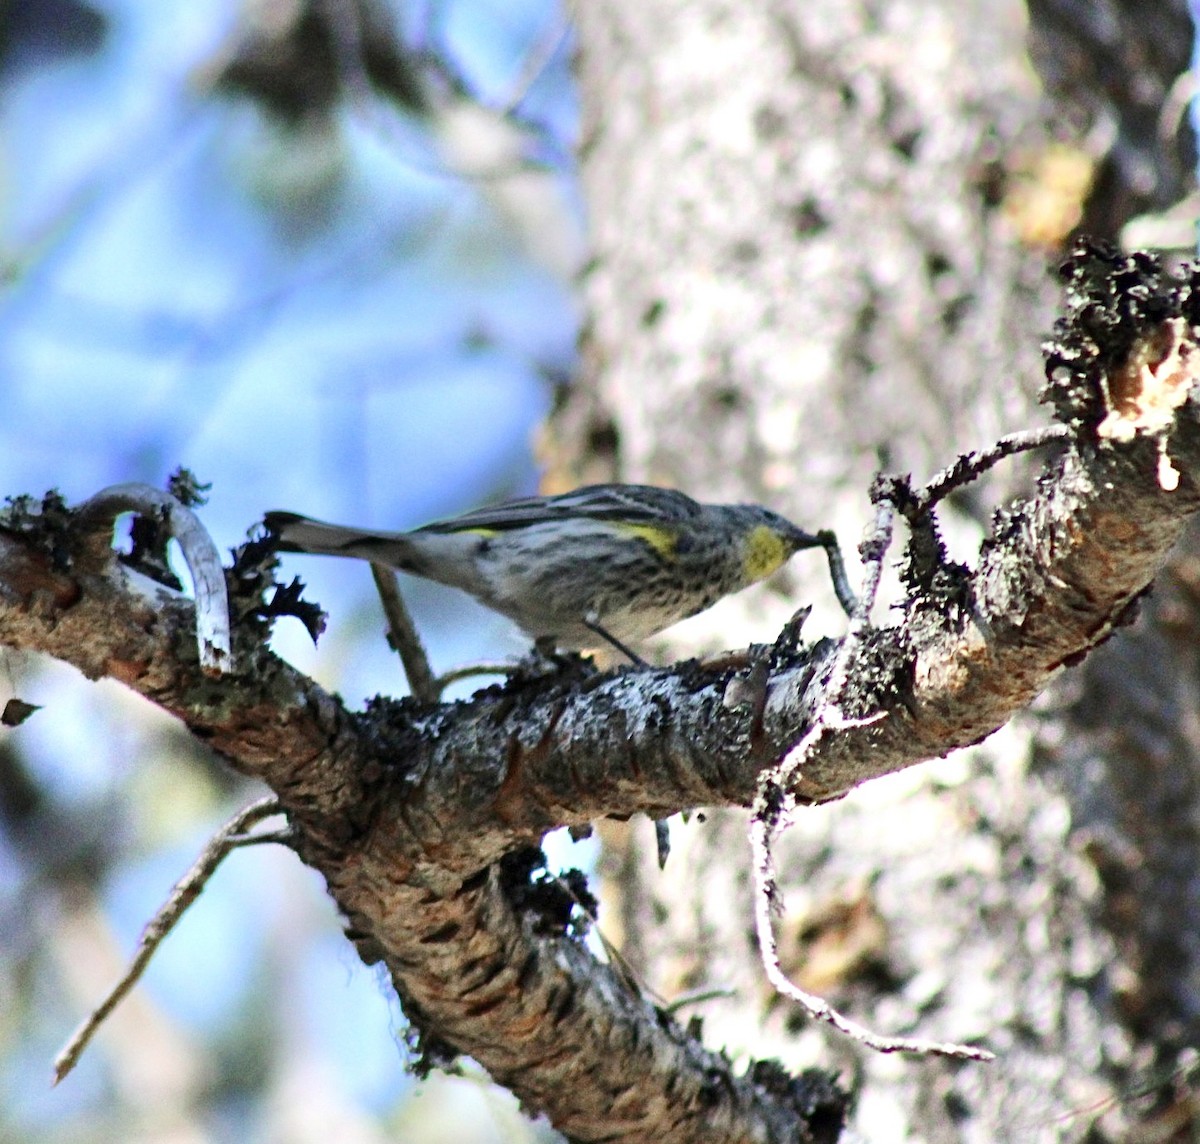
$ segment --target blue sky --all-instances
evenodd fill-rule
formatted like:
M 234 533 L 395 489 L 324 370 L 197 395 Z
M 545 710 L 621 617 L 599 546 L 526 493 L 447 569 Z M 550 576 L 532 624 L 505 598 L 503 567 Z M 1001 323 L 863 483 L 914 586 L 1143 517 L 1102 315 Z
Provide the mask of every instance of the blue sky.
M 59 27 L 17 41 L 0 76 L 0 494 L 41 493 L 53 486 L 74 502 L 115 481 L 161 482 L 180 464 L 214 486 L 201 517 L 223 549 L 238 543 L 266 509 L 285 508 L 353 523 L 400 528 L 537 486 L 530 437 L 549 406 L 549 378 L 571 374 L 578 316 L 569 278 L 583 251 L 583 226 L 570 158 L 577 118 L 561 11 L 548 1 L 406 4 L 395 14 L 411 45 L 440 50 L 477 101 L 420 122 L 379 101 L 345 105 L 319 129 L 288 135 L 247 101 L 213 95 L 208 78 L 242 11 L 232 0 L 112 0 L 92 6 L 103 18 L 90 51 L 63 51 Z M 264 965 L 284 966 L 264 993 L 300 999 L 275 1031 L 321 1056 L 347 1101 L 382 1116 L 406 1087 L 387 990 L 355 960 L 314 877 L 285 852 L 256 848 L 232 858 L 154 962 L 143 996 L 187 1036 L 219 1042 L 263 991 Z M 44 708 L 8 737 L 45 788 L 121 854 L 94 905 L 117 950 L 131 950 L 141 927 L 214 827 L 247 793 L 218 789 L 174 741 L 163 719 L 113 685 L 88 685 L 67 670 L 3 652 L 0 703 L 14 693 Z M 0 950 L 10 969 L 35 949 L 34 1002 L 0 1025 L 0 1126 L 33 1139 L 84 1139 L 113 1110 L 119 1088 L 103 1034 L 74 1077 L 52 1092 L 45 1083 L 53 1054 L 85 1010 L 50 956 L 70 910 L 41 889 L 19 840 L 0 841 L 0 908 L 42 901 L 42 916 Z M 315 650 L 298 622 L 281 622 L 274 646 L 356 707 L 371 694 L 404 690 L 365 565 L 289 556 L 283 576 L 300 575 L 330 614 L 329 630 Z M 520 653 L 525 644 L 504 621 L 450 590 L 406 580 L 404 587 L 438 667 Z M 251 1104 L 209 1111 L 205 1139 L 252 1139 L 263 1126 Z M 33 12 L 70 12 L 63 4 L 29 6 Z

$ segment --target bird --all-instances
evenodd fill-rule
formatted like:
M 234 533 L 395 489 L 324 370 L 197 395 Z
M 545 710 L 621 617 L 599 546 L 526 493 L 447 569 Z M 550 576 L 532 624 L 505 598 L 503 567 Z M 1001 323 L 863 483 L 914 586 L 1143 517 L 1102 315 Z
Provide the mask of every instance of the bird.
M 809 533 L 766 507 L 752 504 L 703 504 L 677 490 L 641 484 L 597 484 L 560 494 L 510 500 L 406 531 L 385 531 L 328 523 L 292 512 L 272 511 L 263 516 L 268 535 L 277 550 L 360 558 L 459 589 L 516 623 L 540 651 L 593 650 L 608 642 L 635 663 L 643 662 L 629 647 L 772 574 L 799 550 L 825 547 L 839 600 L 849 614 L 854 604 L 833 532 Z

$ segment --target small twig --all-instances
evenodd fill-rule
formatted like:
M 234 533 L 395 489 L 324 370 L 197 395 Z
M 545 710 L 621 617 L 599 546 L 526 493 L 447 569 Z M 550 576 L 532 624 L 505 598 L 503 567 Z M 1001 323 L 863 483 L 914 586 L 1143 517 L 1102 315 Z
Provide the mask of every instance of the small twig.
M 764 807 L 772 789 L 785 792 L 791 789 L 814 746 L 829 731 L 870 722 L 874 719 L 848 721 L 832 713 L 843 692 L 851 663 L 869 627 L 882 575 L 883 562 L 892 539 L 893 511 L 890 502 L 880 499 L 876 504 L 876 516 L 870 531 L 859 547 L 865 573 L 862 593 L 855 603 L 846 635 L 840 644 L 816 707 L 811 728 L 804 738 L 775 765 L 760 776 L 754 814 L 757 819 L 760 808 Z
M 594 615 L 581 617 L 583 626 L 594 633 L 626 657 L 635 667 L 649 668 L 649 664 L 624 643 L 605 629 Z
M 681 994 L 665 1005 L 660 1006 L 664 1012 L 672 1014 L 685 1007 L 703 1003 L 713 1000 L 733 998 L 737 996 L 736 990 L 728 987 L 714 987 Z
M 773 856 L 774 841 L 787 824 L 795 803 L 790 792 L 815 747 L 827 733 L 873 722 L 874 718 L 846 721 L 838 706 L 855 655 L 869 627 L 897 510 L 913 525 L 928 518 L 933 507 L 950 492 L 972 480 L 1005 457 L 1067 437 L 1067 427 L 1057 427 L 1006 436 L 987 449 L 965 454 L 936 476 L 918 493 L 913 493 L 907 481 L 876 479 L 872 498 L 876 506 L 875 523 L 860 548 L 865 570 L 863 592 L 852 611 L 848 633 L 839 647 L 818 701 L 810 729 L 783 759 L 760 776 L 750 827 L 754 883 L 755 919 L 761 960 L 770 982 L 779 993 L 801 1005 L 811 1017 L 824 1022 L 876 1051 L 921 1053 L 984 1061 L 994 1059 L 993 1053 L 978 1047 L 877 1034 L 843 1016 L 823 999 L 800 988 L 789 979 L 781 967 L 771 914 L 779 900 Z
M 853 615 L 858 606 L 858 601 L 849 583 L 841 550 L 835 533 L 830 530 L 822 530 L 815 534 L 826 554 L 833 586 L 839 603 L 848 617 Z
M 223 859 L 235 848 L 264 841 L 276 841 L 284 837 L 279 831 L 266 835 L 245 835 L 245 831 L 256 823 L 281 812 L 280 804 L 274 796 L 267 796 L 243 808 L 211 837 L 193 865 L 174 886 L 168 898 L 144 929 L 135 954 L 126 971 L 103 1000 L 76 1030 L 54 1061 L 53 1084 L 57 1085 L 73 1070 L 81 1055 L 100 1026 L 141 977 L 158 947 L 199 895 Z
M 645 994 L 653 998 L 655 1002 L 665 1004 L 664 999 L 641 977 L 616 946 L 604 933 L 600 926 L 597 912 L 574 891 L 567 880 L 558 874 L 552 874 L 555 883 L 575 904 L 588 919 L 591 924 L 591 932 L 595 934 L 614 971 L 624 978 L 626 984 L 632 992 Z
M 1197 1054 L 1195 1049 L 1188 1047 L 1181 1052 L 1178 1064 L 1168 1069 L 1151 1069 L 1140 1083 L 1125 1085 L 1115 1093 L 1098 1099 L 1089 1104 L 1071 1109 L 1053 1118 L 1047 1123 L 1062 1124 L 1087 1116 L 1093 1119 L 1110 1108 L 1145 1097 L 1170 1085 L 1177 1091 L 1181 1090 L 1190 1094 L 1195 1091 L 1197 1078 Z
M 844 1034 L 872 1049 L 884 1053 L 905 1052 L 983 1061 L 994 1059 L 994 1054 L 985 1049 L 972 1046 L 931 1041 L 918 1038 L 892 1037 L 877 1034 L 842 1015 L 823 999 L 796 986 L 781 968 L 771 915 L 773 897 L 759 886 L 755 898 L 755 915 L 761 960 L 771 983 L 780 994 L 801 1005 L 810 1016 L 834 1027 Z M 757 881 L 761 872 L 771 870 L 771 827 L 767 822 L 755 819 L 751 825 L 751 841 Z
M 249 834 L 235 834 L 229 836 L 230 850 L 268 844 L 291 845 L 294 840 L 294 832 L 289 826 L 276 830 L 266 831 Z
M 112 530 L 118 516 L 127 511 L 158 520 L 178 542 L 193 582 L 200 668 L 206 673 L 217 675 L 229 672 L 232 668 L 229 609 L 225 578 L 218 549 L 197 517 L 173 496 L 147 484 L 125 483 L 104 488 L 79 507 L 73 527 L 88 541 L 95 539 L 95 549 L 105 551 L 104 560 L 116 560 L 112 544 Z
M 774 841 L 788 823 L 795 804 L 790 790 L 815 747 L 827 733 L 876 721 L 881 715 L 848 721 L 837 707 L 855 654 L 870 626 L 870 618 L 878 592 L 884 560 L 892 538 L 893 506 L 882 493 L 876 500 L 876 515 L 871 530 L 859 548 L 865 568 L 863 591 L 852 610 L 848 633 L 841 643 L 817 703 L 810 729 L 781 761 L 761 774 L 751 817 L 750 831 L 754 884 L 755 919 L 760 958 L 769 981 L 778 993 L 802 1006 L 812 1018 L 823 1021 L 870 1048 L 882 1052 L 909 1052 L 978 1060 L 994 1059 L 990 1051 L 970 1046 L 877 1034 L 845 1017 L 823 999 L 796 986 L 781 968 L 771 912 L 778 910 L 779 900 L 773 853 Z
M 394 571 L 388 566 L 372 562 L 370 566 L 388 623 L 389 643 L 399 655 L 413 696 L 422 703 L 436 703 L 440 697 L 441 689 L 432 672 L 426 652 L 411 616 L 403 600 Z
M 984 472 L 1009 456 L 1071 438 L 1073 430 L 1067 425 L 1055 425 L 1040 429 L 1016 432 L 1002 437 L 988 448 L 962 454 L 950 465 L 934 476 L 916 496 L 913 510 L 921 515 L 926 514 L 951 492 L 978 478 Z
M 523 61 L 521 69 L 511 89 L 499 108 L 502 115 L 509 116 L 515 112 L 567 40 L 571 29 L 571 22 L 564 11 L 556 11 L 547 25 L 541 32 Z
M 884 560 L 891 543 L 893 527 L 893 507 L 889 502 L 876 503 L 876 515 L 870 532 L 860 546 L 860 554 L 864 567 L 864 578 L 861 597 L 857 600 L 850 616 L 847 636 L 841 643 L 818 710 L 818 717 L 822 716 L 825 708 L 838 701 L 843 690 L 850 663 L 870 625 L 881 579 Z
M 451 684 L 474 676 L 491 675 L 511 675 L 516 669 L 516 664 L 490 663 L 464 665 L 447 671 L 436 677 L 435 682 L 439 695 Z

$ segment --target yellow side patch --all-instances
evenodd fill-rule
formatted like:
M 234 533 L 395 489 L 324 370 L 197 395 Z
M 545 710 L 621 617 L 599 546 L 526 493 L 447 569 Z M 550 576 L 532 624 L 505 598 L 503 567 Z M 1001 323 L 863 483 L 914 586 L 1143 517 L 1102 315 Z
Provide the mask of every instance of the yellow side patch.
M 743 575 L 747 583 L 752 583 L 767 577 L 779 568 L 790 556 L 791 552 L 780 536 L 766 525 L 758 525 L 748 534 L 745 541 L 743 560 Z
M 501 530 L 494 528 L 480 527 L 463 529 L 462 528 L 461 533 L 476 535 L 486 538 L 494 537 L 501 534 Z
M 647 543 L 663 557 L 670 557 L 674 555 L 677 539 L 676 535 L 663 528 L 649 525 L 640 525 L 618 522 L 611 522 L 615 528 L 627 535 L 638 537 Z

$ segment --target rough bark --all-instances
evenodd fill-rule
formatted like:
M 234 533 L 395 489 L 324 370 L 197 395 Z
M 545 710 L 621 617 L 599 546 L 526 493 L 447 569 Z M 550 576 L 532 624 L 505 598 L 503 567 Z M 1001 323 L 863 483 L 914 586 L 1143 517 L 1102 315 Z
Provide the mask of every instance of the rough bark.
M 464 702 L 435 707 L 382 701 L 358 716 L 264 651 L 262 624 L 245 609 L 246 569 L 236 568 L 230 582 L 240 615 L 234 677 L 214 680 L 195 660 L 192 607 L 167 588 L 142 582 L 115 559 L 98 560 L 86 512 L 76 519 L 50 501 L 41 514 L 21 505 L 0 535 L 0 644 L 52 654 L 92 677 L 114 676 L 175 715 L 237 769 L 268 782 L 286 809 L 300 857 L 322 873 L 363 959 L 384 962 L 430 1059 L 466 1052 L 572 1138 L 682 1141 L 836 1139 L 846 1098 L 823 1073 L 792 1079 L 769 1062 L 739 1072 L 591 955 L 569 928 L 570 901 L 534 879 L 522 852 L 554 826 L 646 810 L 662 813 L 697 804 L 747 805 L 760 773 L 797 744 L 809 727 L 834 648 L 826 642 L 704 663 L 515 680 Z M 1200 404 L 1191 392 L 1200 372 L 1193 287 L 1165 280 L 1151 264 L 1087 255 L 1075 267 L 1072 322 L 1055 342 L 1049 396 L 1078 439 L 1049 468 L 1036 496 L 1001 516 L 975 575 L 930 558 L 928 546 L 910 545 L 905 621 L 872 630 L 863 641 L 839 704 L 846 716 L 871 720 L 829 735 L 792 789 L 803 802 L 835 797 L 863 782 L 977 739 L 1002 723 L 1055 675 L 1123 623 L 1200 500 Z
M 1192 151 L 1179 103 L 1172 118 L 1167 98 L 1187 58 L 1189 35 L 1185 4 L 1042 2 L 1011 4 L 828 4 L 612 3 L 580 7 L 581 72 L 588 118 L 582 154 L 594 249 L 584 286 L 589 300 L 585 383 L 567 399 L 552 437 L 560 465 L 589 478 L 660 479 L 702 494 L 760 497 L 809 526 L 831 526 L 853 539 L 868 517 L 862 488 L 875 465 L 931 472 L 955 448 L 1033 423 L 1034 333 L 1050 327 L 1054 288 L 1045 272 L 1066 232 L 1078 225 L 1114 236 L 1131 212 L 1168 207 L 1189 182 Z M 701 1008 L 711 1042 L 801 1063 L 838 1056 L 861 1080 L 857 1127 L 869 1138 L 909 1131 L 940 1139 L 1124 1139 L 1133 1126 L 1182 1109 L 1179 1045 L 1196 1041 L 1196 953 L 1189 938 L 1197 893 L 1191 657 L 1183 651 L 1194 605 L 1189 557 L 1142 620 L 985 748 L 800 817 L 781 858 L 793 969 L 873 1026 L 960 1038 L 987 1024 L 1003 1059 L 985 1071 L 927 1062 L 903 1068 L 826 1043 L 764 996 L 747 960 L 744 819 L 721 811 L 674 835 L 676 871 L 657 872 L 651 850 L 610 852 L 609 910 L 634 961 L 663 992 L 732 990 Z M 971 553 L 990 506 L 1029 477 L 1019 465 L 946 505 L 944 531 L 956 555 Z M 829 591 L 800 566 L 792 572 L 820 618 L 829 614 Z M 761 594 L 741 614 L 760 624 L 775 602 Z
M 754 670 L 747 662 L 515 684 L 440 710 L 382 703 L 360 717 L 259 650 L 253 625 L 242 632 L 238 678 L 214 683 L 195 667 L 188 605 L 119 571 L 64 564 L 62 537 L 35 522 L 0 541 L 0 644 L 36 649 L 124 682 L 171 711 L 240 770 L 266 779 L 285 802 L 301 855 L 325 876 L 363 959 L 384 962 L 420 1034 L 426 1061 L 465 1051 L 576 1139 L 835 1139 L 847 1094 L 827 1079 L 724 1058 L 778 1055 L 793 1072 L 808 1059 L 857 1075 L 859 1131 L 873 1139 L 907 1130 L 935 1139 L 1119 1138 L 1133 1119 L 1188 1131 L 1179 1055 L 1197 1036 L 1194 727 L 1194 568 L 1179 560 L 1146 624 L 1099 649 L 1035 715 L 969 756 L 855 789 L 853 797 L 803 816 L 782 850 L 786 967 L 875 1027 L 954 1039 L 984 1038 L 1003 1055 L 994 1067 L 863 1057 L 844 1041 L 826 1041 L 768 994 L 752 948 L 743 817 L 722 808 L 682 833 L 663 876 L 625 856 L 624 950 L 666 997 L 710 986 L 734 995 L 704 1002 L 706 1048 L 585 951 L 568 931 L 569 899 L 531 877 L 521 850 L 555 823 L 748 802 L 757 774 L 803 735 L 831 643 L 773 656 L 756 705 L 741 705 Z M 610 3 L 578 9 L 588 123 L 582 154 L 594 236 L 586 378 L 555 432 L 591 476 L 663 480 L 705 497 L 761 499 L 803 521 L 852 534 L 866 517 L 866 483 L 878 463 L 928 472 L 961 449 L 1030 422 L 1038 340 L 1057 294 L 1033 240 L 1056 242 L 1074 215 L 1115 228 L 1128 209 L 1170 201 L 1171 171 L 1153 144 L 1146 84 L 1128 84 L 1145 107 L 1119 118 L 1118 145 L 1089 197 L 1043 219 L 1024 193 L 1056 139 L 1026 60 L 1019 5 Z M 1188 403 L 1170 455 L 1184 483 L 1165 492 L 1155 440 L 1095 441 L 1096 409 L 1025 510 L 1003 520 L 974 577 L 943 567 L 938 593 L 919 576 L 896 591 L 906 610 L 865 642 L 846 707 L 883 718 L 826 742 L 795 793 L 820 800 L 987 734 L 1123 621 L 1195 504 L 1195 403 Z M 1081 51 L 1113 98 L 1096 100 L 1086 69 L 1064 69 L 1094 125 L 1120 95 L 1140 52 L 1161 92 L 1174 73 L 1153 54 L 1182 5 L 1106 4 L 1119 23 L 1097 27 L 1095 5 L 1031 5 L 1059 21 L 1041 43 L 1054 60 L 1092 34 L 1120 51 Z M 942 516 L 957 553 L 974 552 L 989 490 L 961 494 Z M 1111 1109 L 1138 1094 L 1150 1109 Z

